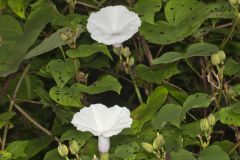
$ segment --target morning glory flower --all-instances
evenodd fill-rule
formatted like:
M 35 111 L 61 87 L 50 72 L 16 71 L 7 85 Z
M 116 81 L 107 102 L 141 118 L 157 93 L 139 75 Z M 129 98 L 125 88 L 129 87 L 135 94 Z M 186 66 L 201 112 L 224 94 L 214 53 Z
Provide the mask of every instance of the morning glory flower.
M 121 46 L 123 42 L 131 38 L 134 34 L 138 32 L 139 28 L 141 25 L 141 21 L 139 17 L 135 12 L 129 11 L 126 7 L 119 5 L 115 6 L 110 6 L 103 8 L 99 11 L 91 14 L 88 19 L 87 28 L 91 35 L 92 39 L 96 40 L 97 42 L 102 43 L 106 45 L 112 45 L 115 47 L 119 47 Z
M 98 136 L 98 148 L 100 153 L 106 153 L 109 151 L 110 147 L 110 138 L 111 136 L 119 134 L 124 128 L 130 128 L 132 123 L 132 119 L 130 117 L 130 110 L 125 107 L 120 107 L 116 105 L 110 108 L 102 104 L 93 104 L 89 106 L 91 107 L 85 107 L 80 110 L 80 112 L 75 113 L 73 118 L 71 122 L 77 129 L 78 130 L 83 132 L 88 131 L 92 133 L 93 135 Z

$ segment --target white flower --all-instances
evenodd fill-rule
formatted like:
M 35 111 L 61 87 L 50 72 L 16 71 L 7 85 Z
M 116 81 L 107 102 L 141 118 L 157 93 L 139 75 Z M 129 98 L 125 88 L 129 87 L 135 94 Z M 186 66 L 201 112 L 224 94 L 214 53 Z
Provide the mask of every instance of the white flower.
M 110 147 L 110 139 L 109 139 L 111 136 L 119 134 L 124 128 L 130 128 L 132 123 L 132 119 L 130 117 L 130 110 L 125 107 L 120 107 L 116 105 L 110 108 L 109 108 L 102 104 L 93 104 L 89 106 L 91 107 L 85 107 L 75 114 L 71 122 L 79 131 L 88 131 L 92 133 L 93 135 L 98 136 L 98 145 L 99 151 L 102 153 L 107 153 Z
M 99 11 L 91 14 L 88 19 L 88 21 L 87 28 L 90 33 L 92 38 L 98 42 L 101 43 L 108 45 L 112 45 L 115 47 L 120 47 L 122 43 L 130 38 L 137 32 L 138 32 L 139 28 L 141 25 L 141 21 L 139 17 L 136 13 L 129 11 L 126 7 L 118 5 L 119 6 L 110 6 L 103 8 Z

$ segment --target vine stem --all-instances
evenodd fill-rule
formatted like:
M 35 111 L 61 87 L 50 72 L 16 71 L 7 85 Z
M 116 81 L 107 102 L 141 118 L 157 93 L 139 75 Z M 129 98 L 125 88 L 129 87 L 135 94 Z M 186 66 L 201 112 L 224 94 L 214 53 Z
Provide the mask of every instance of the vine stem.
M 27 74 L 30 68 L 30 64 L 31 66 L 30 62 L 25 68 L 19 79 L 14 91 L 14 92 L 10 101 L 9 107 L 8 110 L 9 112 L 12 111 L 15 101 L 17 94 L 21 85 L 23 80 Z M 8 132 L 9 124 L 6 124 L 4 128 L 2 141 L 2 145 L 1 149 L 4 150 L 5 148 L 7 136 Z
M 230 151 L 229 154 L 232 154 L 239 146 L 240 148 L 240 141 L 238 141 L 235 145 Z
M 18 105 L 16 104 L 14 104 L 14 107 L 27 119 L 35 126 L 47 135 L 49 136 L 53 136 L 53 134 L 48 130 L 40 124 L 33 118 L 25 111 Z M 60 142 L 60 140 L 56 137 L 53 138 L 58 142 Z
M 141 105 L 143 102 L 142 97 L 139 89 L 137 85 L 136 81 L 132 75 L 129 76 L 131 76 L 133 85 L 136 93 L 139 101 Z
M 224 39 L 222 43 L 220 48 L 223 49 L 221 48 L 225 48 L 224 47 L 228 42 L 232 35 L 237 25 L 239 18 L 239 16 L 237 16 L 237 18 L 234 23 L 230 32 L 226 39 Z
M 198 74 L 196 75 L 200 78 L 202 78 L 200 74 L 192 65 L 186 58 L 185 61 L 190 68 L 192 69 L 195 74 Z

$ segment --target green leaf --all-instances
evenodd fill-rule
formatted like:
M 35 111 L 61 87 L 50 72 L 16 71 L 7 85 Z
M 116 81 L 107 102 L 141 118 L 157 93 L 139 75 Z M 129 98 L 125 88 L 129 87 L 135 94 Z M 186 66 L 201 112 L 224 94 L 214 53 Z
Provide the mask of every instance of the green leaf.
M 202 151 L 199 156 L 199 159 L 197 160 L 230 160 L 229 156 L 228 155 L 223 149 L 218 146 L 214 145 L 210 146 Z
M 226 64 L 225 65 L 224 74 L 228 76 L 233 76 L 240 72 L 240 64 L 235 61 L 235 60 L 231 58 L 227 58 L 226 62 L 225 62 Z
M 162 106 L 165 102 L 167 98 L 168 94 L 168 90 L 164 87 L 160 86 L 161 87 L 157 87 L 149 96 L 147 100 L 147 106 L 146 111 L 148 111 L 144 113 L 143 118 L 145 120 L 151 120 L 151 119 Z
M 72 59 L 68 59 L 65 61 L 59 59 L 57 60 L 53 60 L 48 63 L 46 67 L 46 71 L 50 73 L 52 73 L 51 74 L 59 87 L 62 88 L 63 88 L 68 81 L 74 77 L 80 66 L 80 64 L 78 60 Z
M 3 160 L 12 160 L 12 154 L 11 153 L 4 150 L 1 150 L 0 153 L 0 159 Z M 1 2 L 0 1 L 0 3 L 1 3 Z
M 187 50 L 185 54 L 184 53 L 185 58 L 195 57 L 202 56 L 211 56 L 211 54 L 217 52 L 219 50 L 218 46 L 214 45 L 215 44 L 205 43 L 197 43 L 190 45 Z
M 200 125 L 199 121 L 195 121 L 193 122 L 181 125 L 181 130 L 183 135 L 186 135 L 191 137 L 192 138 L 196 138 L 199 133 L 200 135 L 201 131 L 200 129 Z
M 7 2 L 9 7 L 15 14 L 21 18 L 25 19 L 26 18 L 25 13 L 25 9 L 28 1 L 26 0 L 16 0 L 18 1 L 14 0 L 8 0 Z
M 22 34 L 23 30 L 17 20 L 12 17 L 13 16 L 5 15 L 1 15 L 0 18 L 0 35 L 2 39 L 2 40 L 1 44 L 4 45 L 2 44 L 7 44 L 12 41 L 15 41 L 15 38 Z
M 238 103 L 236 103 L 228 107 L 223 108 L 219 111 L 217 112 L 217 116 L 218 116 L 221 122 L 221 123 L 230 125 L 239 126 L 240 126 L 240 117 L 239 119 L 240 113 L 239 111 L 240 103 L 239 101 Z
M 153 60 L 153 64 L 164 64 L 174 62 L 184 58 L 186 59 L 192 57 L 207 56 L 211 56 L 211 54 L 216 52 L 220 49 L 215 45 L 207 43 L 196 43 L 189 46 L 184 54 L 177 52 L 169 52 L 165 53 L 160 57 Z
M 195 93 L 197 94 L 190 95 L 185 101 L 183 105 L 183 109 L 186 111 L 188 111 L 193 108 L 205 108 L 209 107 L 209 104 L 210 106 L 212 100 L 211 96 L 207 95 L 209 94 L 201 93 Z
M 130 143 L 125 145 L 121 145 L 119 146 L 115 149 L 115 153 L 116 157 L 123 158 L 121 159 L 128 160 L 134 160 L 136 159 L 136 155 L 135 153 L 139 151 L 140 148 L 139 147 L 137 143 L 136 142 L 132 142 Z
M 197 94 L 191 95 L 187 98 L 183 104 L 182 115 L 183 120 L 186 116 L 186 113 L 190 110 L 194 108 L 205 108 L 209 107 L 209 104 L 210 106 L 212 100 L 211 96 L 207 95 L 209 94 L 201 93 L 195 93 Z
M 141 64 L 136 67 L 136 73 L 139 78 L 148 82 L 153 83 L 161 84 L 163 80 L 165 80 L 171 78 L 172 76 L 177 74 L 181 72 L 177 69 L 177 68 L 176 64 L 164 65 L 159 66 L 155 66 L 149 67 Z
M 102 93 L 102 92 L 113 91 L 119 94 L 120 94 L 122 87 L 121 85 L 115 77 L 108 75 L 101 77 L 91 85 L 90 86 L 86 86 L 82 84 L 75 84 L 74 86 L 80 90 L 82 92 L 87 93 L 91 95 Z
M 84 57 L 88 57 L 98 52 L 100 52 L 107 56 L 111 59 L 112 59 L 112 57 L 106 46 L 102 44 L 94 43 L 95 44 L 87 45 L 80 45 L 77 50 L 69 50 L 65 53 L 71 58 L 77 58 Z
M 152 123 L 153 127 L 157 129 L 158 128 L 168 122 L 177 127 L 179 127 L 181 123 L 181 117 L 182 107 L 178 105 L 172 104 L 167 104 L 163 106 L 157 114 L 156 117 L 153 118 Z
M 162 1 L 160 0 L 147 0 L 149 1 L 143 0 L 138 0 L 134 7 L 134 9 L 139 15 L 142 21 L 145 21 L 150 23 L 154 23 L 154 19 L 155 13 L 160 11 L 162 7 Z
M 180 41 L 196 32 L 197 30 L 207 18 L 232 18 L 233 12 L 231 6 L 229 6 L 228 2 L 224 2 L 220 3 L 218 2 L 211 4 L 207 5 L 201 2 L 194 0 L 169 0 L 165 8 L 165 16 L 168 21 L 161 21 L 156 24 L 151 24 L 144 21 L 140 29 L 140 34 L 147 40 L 153 43 L 160 44 L 169 44 L 174 43 Z
M 184 55 L 178 52 L 167 52 L 165 53 L 160 57 L 153 60 L 153 64 L 164 64 L 174 62 L 176 61 L 184 58 Z
M 0 129 L 6 124 L 8 123 L 10 119 L 14 117 L 16 114 L 15 112 L 3 112 L 5 113 L 1 113 L 0 116 Z
M 80 146 L 83 146 L 92 136 L 92 134 L 88 132 L 81 132 L 77 130 L 70 130 L 66 132 L 61 136 L 60 141 L 61 139 L 61 142 L 68 140 L 66 141 L 74 140 L 78 142 Z
M 65 158 L 61 157 L 58 152 L 57 149 L 54 149 L 52 150 L 46 153 L 48 154 L 45 155 L 43 160 L 65 160 Z
M 73 85 L 70 87 L 65 87 L 61 88 L 57 86 L 51 88 L 49 94 L 50 96 L 55 102 L 60 104 L 64 106 L 74 107 L 78 107 L 78 108 L 82 107 L 82 104 L 80 100 L 80 90 Z
M 140 133 L 145 123 L 151 120 L 154 115 L 155 117 L 156 112 L 160 109 L 165 102 L 167 98 L 168 94 L 168 90 L 165 88 L 161 86 L 159 87 L 157 87 L 149 96 L 147 102 L 147 104 L 142 104 L 136 108 L 136 109 L 131 112 L 131 116 L 133 119 L 132 127 L 129 129 L 125 129 L 125 134 L 133 134 Z
M 29 141 L 15 141 L 11 143 L 7 146 L 6 151 L 10 152 L 13 156 L 12 158 L 14 159 L 26 157 L 27 156 L 25 152 L 26 147 Z
M 70 87 L 66 87 L 62 88 L 58 87 L 57 86 L 52 88 L 49 93 L 51 98 L 56 102 L 62 105 L 67 106 L 77 107 L 81 107 L 82 105 L 80 101 L 80 93 L 87 93 L 91 95 L 102 93 L 102 92 L 113 91 L 119 94 L 120 94 L 121 89 L 122 87 L 118 80 L 112 76 L 108 75 L 107 75 L 100 78 L 95 82 L 92 85 L 86 86 L 82 84 L 74 84 Z
M 182 149 L 179 150 L 175 152 L 176 151 L 174 151 L 170 153 L 171 160 L 196 160 L 196 158 L 192 155 L 194 154 L 186 150 Z
M 0 76 L 6 76 L 16 71 L 21 63 L 24 59 L 24 56 L 34 43 L 43 29 L 52 19 L 56 14 L 56 11 L 53 4 L 45 1 L 44 2 L 43 0 L 41 5 L 33 5 L 32 10 L 32 11 L 28 17 L 25 24 L 24 25 L 24 33 L 16 37 L 11 45 L 12 46 L 4 46 L 0 47 L 0 55 L 1 53 L 0 62 Z M 5 24 L 0 24 L 0 26 L 6 27 L 5 26 Z
M 60 33 L 65 32 L 70 30 L 69 28 L 65 27 L 66 28 L 62 28 L 58 30 L 54 33 L 48 37 L 44 39 L 41 43 L 31 50 L 25 55 L 25 59 L 28 59 L 42 54 L 50 51 L 54 49 L 64 45 L 68 43 L 60 39 Z M 79 26 L 79 30 L 81 29 Z
M 46 148 L 52 143 L 53 139 L 52 137 L 43 137 L 35 139 L 29 141 L 27 144 L 25 149 L 24 152 L 26 155 L 26 157 L 22 158 L 18 158 L 18 160 L 27 160 L 38 154 L 40 152 Z
M 84 24 L 87 20 L 87 16 L 78 14 L 69 14 L 65 16 L 61 15 L 58 16 L 53 20 L 52 25 L 56 25 L 66 27 L 71 27 L 69 26 L 73 27 L 78 26 L 78 25 L 83 23 Z

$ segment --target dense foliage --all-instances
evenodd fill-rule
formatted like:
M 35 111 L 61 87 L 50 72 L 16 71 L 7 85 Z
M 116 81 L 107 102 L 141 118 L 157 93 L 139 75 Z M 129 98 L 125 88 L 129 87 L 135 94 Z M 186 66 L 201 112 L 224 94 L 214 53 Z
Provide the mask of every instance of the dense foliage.
M 97 103 L 101 103 L 110 106 L 116 105 L 125 106 L 131 110 L 131 116 L 133 120 L 132 127 L 124 130 L 118 135 L 111 137 L 110 159 L 115 160 L 218 160 L 240 160 L 240 55 L 239 14 L 240 0 L 89 0 L 0 0 L 0 125 L 0 160 L 62 160 L 66 159 L 87 160 L 98 159 L 99 155 L 98 151 L 97 138 L 90 133 L 76 130 L 71 123 L 74 113 L 78 112 L 82 107 Z M 138 33 L 124 43 L 122 47 L 116 48 L 99 43 L 93 40 L 86 28 L 88 18 L 91 12 L 95 12 L 104 7 L 113 5 L 123 5 L 140 16 L 142 22 Z

